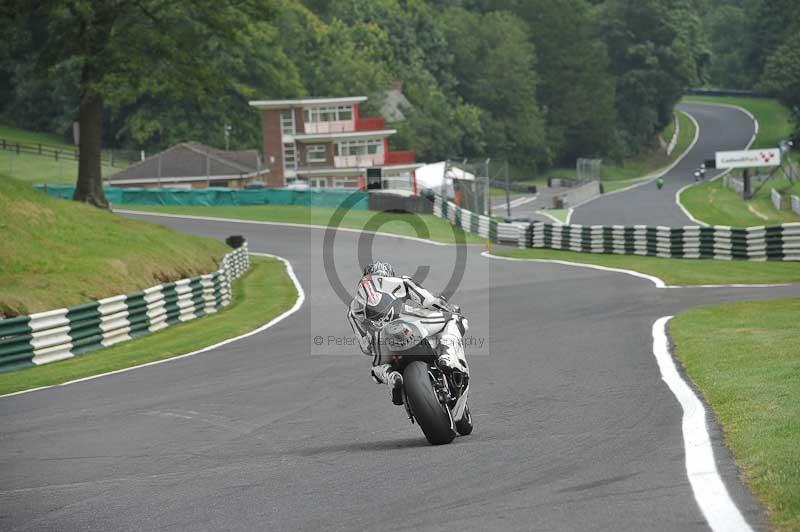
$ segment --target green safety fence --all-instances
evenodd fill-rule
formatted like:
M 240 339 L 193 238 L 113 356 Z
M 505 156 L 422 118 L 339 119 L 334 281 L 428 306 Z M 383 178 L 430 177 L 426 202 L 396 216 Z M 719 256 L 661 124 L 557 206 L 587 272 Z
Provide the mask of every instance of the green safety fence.
M 231 189 L 223 187 L 211 187 L 199 189 L 149 188 L 119 187 L 104 187 L 106 199 L 113 205 L 178 205 L 209 206 L 230 205 L 239 206 L 268 204 L 325 207 L 337 208 L 348 198 L 354 195 L 353 209 L 368 209 L 368 193 L 363 191 L 311 189 L 277 189 L 273 188 L 253 189 Z M 53 197 L 70 200 L 75 190 L 75 185 L 39 185 L 34 186 Z

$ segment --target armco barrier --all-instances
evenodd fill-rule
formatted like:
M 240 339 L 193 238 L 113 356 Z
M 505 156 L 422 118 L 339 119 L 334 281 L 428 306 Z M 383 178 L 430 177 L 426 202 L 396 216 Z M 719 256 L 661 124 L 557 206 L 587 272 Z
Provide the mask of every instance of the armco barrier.
M 231 282 L 249 269 L 249 257 L 246 243 L 241 247 L 225 255 L 220 269 L 212 273 L 155 286 L 141 291 L 111 297 L 66 308 L 0 320 L 0 372 L 39 365 L 69 358 L 140 336 L 217 311 L 231 302 Z
M 770 260 L 800 261 L 800 223 L 785 224 L 776 226 L 741 228 L 734 228 L 723 226 L 690 226 L 679 228 L 643 226 L 603 226 L 559 225 L 537 222 L 533 222 L 526 228 L 525 247 L 568 250 L 582 252 L 642 255 L 672 258 Z
M 271 204 L 276 205 L 290 205 L 338 208 L 345 200 L 356 194 L 353 209 L 368 209 L 368 192 L 339 189 L 276 189 L 272 188 L 254 189 L 231 189 L 223 187 L 211 187 L 199 189 L 144 188 L 124 187 L 107 187 L 103 189 L 107 200 L 114 205 L 196 205 L 203 206 L 230 205 L 234 206 Z M 37 189 L 57 198 L 71 199 L 75 189 L 74 185 L 34 185 Z
M 742 194 L 744 189 L 744 185 L 742 180 L 733 176 L 729 174 L 726 174 L 723 179 L 724 187 L 731 189 L 738 194 Z
M 678 115 L 675 113 L 673 116 L 674 127 L 672 136 L 666 150 L 666 155 L 669 157 L 675 149 L 680 132 Z
M 771 201 L 773 205 L 776 210 L 780 210 L 781 208 L 782 198 L 780 194 L 773 187 L 771 190 L 770 198 L 771 196 Z

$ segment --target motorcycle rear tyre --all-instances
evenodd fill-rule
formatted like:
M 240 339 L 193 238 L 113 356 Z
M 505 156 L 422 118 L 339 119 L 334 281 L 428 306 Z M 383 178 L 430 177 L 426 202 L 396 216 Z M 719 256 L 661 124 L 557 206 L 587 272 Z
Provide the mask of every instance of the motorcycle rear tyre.
M 455 438 L 456 433 L 451 426 L 451 420 L 450 416 L 438 399 L 433 387 L 428 371 L 428 365 L 421 361 L 413 361 L 404 369 L 403 376 L 406 395 L 411 411 L 429 443 L 438 445 L 450 443 Z

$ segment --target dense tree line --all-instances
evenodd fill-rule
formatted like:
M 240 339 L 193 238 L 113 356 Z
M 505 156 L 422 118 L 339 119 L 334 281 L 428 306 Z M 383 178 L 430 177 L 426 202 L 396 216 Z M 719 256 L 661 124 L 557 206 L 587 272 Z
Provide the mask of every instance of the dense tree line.
M 698 9 L 710 49 L 709 83 L 716 87 L 762 91 L 776 97 L 793 112 L 797 134 L 800 138 L 800 7 L 795 0 L 703 0 Z
M 0 50 L 0 111 L 4 120 L 26 128 L 64 132 L 86 111 L 87 96 L 95 103 L 103 145 L 152 151 L 188 139 L 223 146 L 225 123 L 233 125 L 231 145 L 238 148 L 260 146 L 258 114 L 247 105 L 247 100 L 359 94 L 369 95 L 373 113 L 393 80 L 401 80 L 410 106 L 394 140 L 397 147 L 414 149 L 424 161 L 453 157 L 509 159 L 523 173 L 592 156 L 619 159 L 654 144 L 685 87 L 705 82 L 711 55 L 702 23 L 712 15 L 710 7 L 700 13 L 692 0 L 200 0 L 169 2 L 156 0 L 8 0 L 12 5 L 3 10 L 0 26 L 8 45 Z

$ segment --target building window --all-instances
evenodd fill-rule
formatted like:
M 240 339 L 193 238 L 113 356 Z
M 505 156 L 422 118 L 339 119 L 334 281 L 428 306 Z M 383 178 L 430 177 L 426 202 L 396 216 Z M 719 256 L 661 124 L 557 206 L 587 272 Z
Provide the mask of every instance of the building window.
M 383 139 L 370 139 L 368 140 L 354 140 L 340 141 L 335 144 L 335 155 L 358 155 L 382 153 L 383 151 Z
M 337 110 L 338 116 L 338 120 L 343 121 L 347 121 L 352 120 L 353 115 L 351 106 L 338 106 Z
M 327 188 L 327 177 L 312 177 L 308 179 L 310 187 L 315 188 Z
M 283 110 L 280 114 L 281 130 L 284 135 L 295 135 L 295 127 L 294 114 L 293 110 L 289 109 L 290 110 Z
M 307 158 L 307 162 L 311 163 L 320 162 L 327 162 L 327 146 L 324 144 L 312 144 L 307 146 L 306 150 Z
M 285 169 L 296 169 L 296 149 L 294 143 L 283 143 L 283 160 Z
M 349 121 L 353 119 L 353 113 L 352 106 L 343 105 L 345 106 L 329 107 L 313 107 L 304 109 L 304 119 L 306 123 L 342 121 Z

